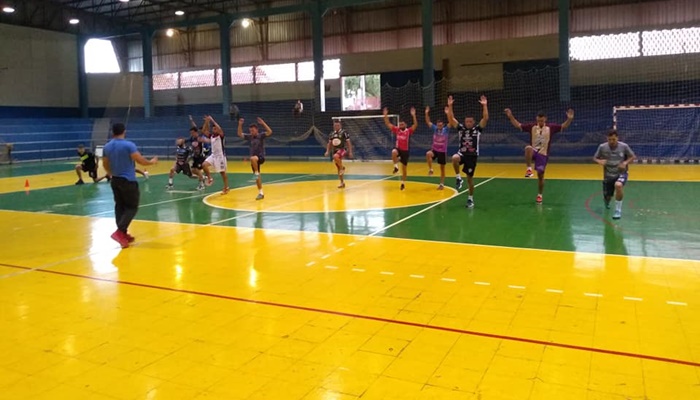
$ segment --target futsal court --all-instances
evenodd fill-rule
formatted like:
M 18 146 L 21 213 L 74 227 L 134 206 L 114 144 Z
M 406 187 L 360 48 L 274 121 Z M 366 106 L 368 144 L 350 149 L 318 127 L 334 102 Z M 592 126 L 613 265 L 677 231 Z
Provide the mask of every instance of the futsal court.
M 596 165 L 550 164 L 543 205 L 535 205 L 536 180 L 523 178 L 523 164 L 483 164 L 478 165 L 474 209 L 465 209 L 466 193 L 454 189 L 454 175 L 448 172 L 445 190 L 437 191 L 438 176 L 429 177 L 424 162 L 411 162 L 406 190 L 402 191 L 389 163 L 348 163 L 345 189 L 340 191 L 332 163 L 269 161 L 262 168 L 265 200 L 255 201 L 257 190 L 247 162 L 229 161 L 230 194 L 222 196 L 220 177 L 204 193 L 195 191 L 196 181 L 176 175 L 174 191 L 165 191 L 170 160 L 159 163 L 147 181 L 140 177 L 141 208 L 130 231 L 137 241 L 126 250 L 108 237 L 114 230 L 112 193 L 107 183 L 74 186 L 73 162 L 22 164 L 0 168 L 0 228 L 5 235 L 0 256 L 0 399 L 700 399 L 700 207 L 700 169 L 696 166 L 634 164 L 631 169 L 621 220 L 613 221 L 601 198 L 601 168 Z

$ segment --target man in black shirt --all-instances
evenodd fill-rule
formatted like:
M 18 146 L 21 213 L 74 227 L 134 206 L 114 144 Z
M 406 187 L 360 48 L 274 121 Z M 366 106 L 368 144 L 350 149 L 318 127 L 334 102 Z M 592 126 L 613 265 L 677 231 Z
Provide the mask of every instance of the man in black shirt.
M 80 185 L 84 184 L 82 177 L 82 172 L 86 172 L 92 180 L 96 183 L 108 177 L 107 175 L 98 178 L 98 165 L 99 161 L 92 151 L 86 149 L 82 143 L 77 147 L 77 152 L 81 163 L 75 166 L 75 171 L 79 178 L 75 185 Z

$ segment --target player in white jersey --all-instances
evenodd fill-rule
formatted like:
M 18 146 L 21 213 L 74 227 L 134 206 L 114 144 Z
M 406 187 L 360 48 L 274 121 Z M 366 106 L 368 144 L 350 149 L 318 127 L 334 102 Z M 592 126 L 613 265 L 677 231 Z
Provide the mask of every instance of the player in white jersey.
M 220 172 L 223 182 L 223 194 L 227 194 L 229 190 L 228 178 L 226 173 L 227 169 L 227 161 L 225 153 L 224 137 L 224 133 L 222 129 L 211 116 L 205 116 L 205 122 L 203 130 L 204 135 L 203 142 L 211 144 L 211 155 L 207 157 L 202 166 L 207 179 L 205 184 L 211 185 L 213 181 L 210 171 L 212 166 L 215 172 Z

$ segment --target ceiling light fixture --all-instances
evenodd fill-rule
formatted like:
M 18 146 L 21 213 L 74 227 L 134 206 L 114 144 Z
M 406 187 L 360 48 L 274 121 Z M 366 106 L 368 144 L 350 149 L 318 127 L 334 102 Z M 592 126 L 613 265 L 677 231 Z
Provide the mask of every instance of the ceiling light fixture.
M 185 12 L 181 10 L 177 10 L 176 12 L 175 10 L 175 15 L 179 16 L 183 16 L 185 13 Z
M 75 25 L 79 23 L 80 22 L 79 19 L 75 18 L 71 18 L 69 21 L 70 24 Z
M 251 22 L 251 20 L 247 18 L 246 18 L 241 21 L 241 26 L 244 28 L 248 28 L 250 26 Z
M 10 6 L 6 6 L 1 10 L 5 13 L 14 13 L 15 11 L 16 10 L 12 7 Z
M 175 30 L 171 28 L 172 29 L 168 29 L 166 30 L 166 34 L 169 38 L 170 37 L 174 36 Z

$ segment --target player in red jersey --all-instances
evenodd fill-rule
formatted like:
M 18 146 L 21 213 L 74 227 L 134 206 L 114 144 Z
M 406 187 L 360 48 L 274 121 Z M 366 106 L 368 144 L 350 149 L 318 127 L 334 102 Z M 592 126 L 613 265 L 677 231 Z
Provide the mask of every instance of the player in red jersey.
M 392 160 L 394 163 L 394 168 L 393 173 L 398 172 L 398 163 L 401 162 L 402 166 L 402 176 L 400 189 L 404 191 L 407 174 L 407 166 L 409 158 L 409 142 L 410 136 L 414 133 L 418 126 L 415 107 L 411 107 L 410 112 L 413 122 L 413 124 L 409 129 L 404 121 L 400 121 L 398 127 L 390 123 L 388 116 L 388 108 L 384 107 L 383 112 L 384 123 L 396 137 L 396 145 L 392 152 Z

